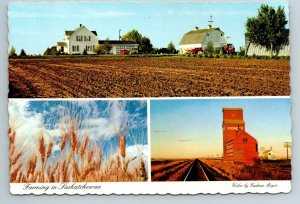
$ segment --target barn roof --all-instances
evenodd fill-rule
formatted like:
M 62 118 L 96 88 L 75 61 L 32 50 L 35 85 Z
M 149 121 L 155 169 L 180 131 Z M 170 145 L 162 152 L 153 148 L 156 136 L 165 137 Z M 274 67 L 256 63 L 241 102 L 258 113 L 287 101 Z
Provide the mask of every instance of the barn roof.
M 180 42 L 179 45 L 190 44 L 197 44 L 202 43 L 204 39 L 208 32 L 215 31 L 221 31 L 220 28 L 216 27 L 217 28 L 203 29 L 198 29 L 190 31 L 186 33 L 185 33 Z

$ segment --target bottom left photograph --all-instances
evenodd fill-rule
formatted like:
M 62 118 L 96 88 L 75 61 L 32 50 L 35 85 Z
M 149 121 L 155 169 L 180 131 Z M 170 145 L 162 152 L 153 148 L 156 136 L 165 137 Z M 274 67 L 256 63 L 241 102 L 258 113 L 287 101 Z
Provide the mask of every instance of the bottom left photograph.
M 8 108 L 9 114 L 9 128 L 8 133 L 10 141 L 9 151 L 10 159 L 10 183 L 45 183 L 68 182 L 138 182 L 148 181 L 148 162 L 149 158 L 147 128 L 147 100 L 43 100 L 21 99 L 10 99 Z

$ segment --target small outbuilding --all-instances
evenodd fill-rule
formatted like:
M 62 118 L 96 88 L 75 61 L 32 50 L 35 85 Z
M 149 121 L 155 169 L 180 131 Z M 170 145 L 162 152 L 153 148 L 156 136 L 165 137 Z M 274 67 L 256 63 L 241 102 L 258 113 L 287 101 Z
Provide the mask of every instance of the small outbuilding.
M 134 50 L 138 50 L 139 44 L 133 41 L 116 40 L 108 40 L 109 43 L 112 47 L 111 51 L 110 49 L 110 54 L 120 54 L 120 51 L 125 50 L 129 52 Z M 104 44 L 105 40 L 99 40 L 99 45 Z
M 277 159 L 276 154 L 276 153 L 271 146 L 269 150 L 267 150 L 263 151 L 262 154 L 262 159 L 265 160 L 275 160 Z
M 250 42 L 246 34 L 245 37 L 245 41 L 246 55 L 251 56 L 255 55 L 258 56 L 268 56 L 270 55 L 270 51 L 267 51 L 265 47 L 257 45 L 254 44 Z M 279 51 L 277 56 L 290 56 L 290 51 L 289 34 L 289 29 L 286 29 L 286 30 L 283 41 L 283 45 L 281 49 Z M 273 55 L 276 55 L 276 53 L 273 53 Z

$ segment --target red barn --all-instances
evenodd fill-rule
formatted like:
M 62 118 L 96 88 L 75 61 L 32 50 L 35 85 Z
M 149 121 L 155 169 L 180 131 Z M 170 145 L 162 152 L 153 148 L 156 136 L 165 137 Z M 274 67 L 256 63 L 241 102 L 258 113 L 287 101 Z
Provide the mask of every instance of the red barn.
M 254 164 L 258 159 L 258 155 L 257 140 L 252 136 L 245 131 L 245 123 L 243 117 L 243 108 L 223 108 L 223 159 L 226 161 L 241 162 L 247 164 Z

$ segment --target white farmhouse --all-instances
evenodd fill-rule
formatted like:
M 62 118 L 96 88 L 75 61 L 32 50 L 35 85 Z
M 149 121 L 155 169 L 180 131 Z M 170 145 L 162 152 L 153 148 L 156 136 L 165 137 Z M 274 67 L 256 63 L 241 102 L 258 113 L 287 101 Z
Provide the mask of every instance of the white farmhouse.
M 185 54 L 186 52 L 195 48 L 200 48 L 204 49 L 209 41 L 211 41 L 216 49 L 216 47 L 223 47 L 225 46 L 223 45 L 228 43 L 227 39 L 225 36 L 224 32 L 221 31 L 220 28 L 216 27 L 214 28 L 210 23 L 207 28 L 203 29 L 199 29 L 198 27 L 195 27 L 195 29 L 184 34 L 179 44 L 179 53 L 181 54 Z M 211 20 L 208 22 L 212 22 Z
M 88 55 L 89 54 L 94 54 L 94 50 L 98 44 L 98 39 L 97 32 L 88 30 L 86 27 L 81 24 L 80 25 L 80 26 L 73 31 L 65 31 L 65 33 L 64 40 L 60 42 L 57 42 L 56 49 L 62 53 L 71 54 L 81 54 L 86 50 Z

